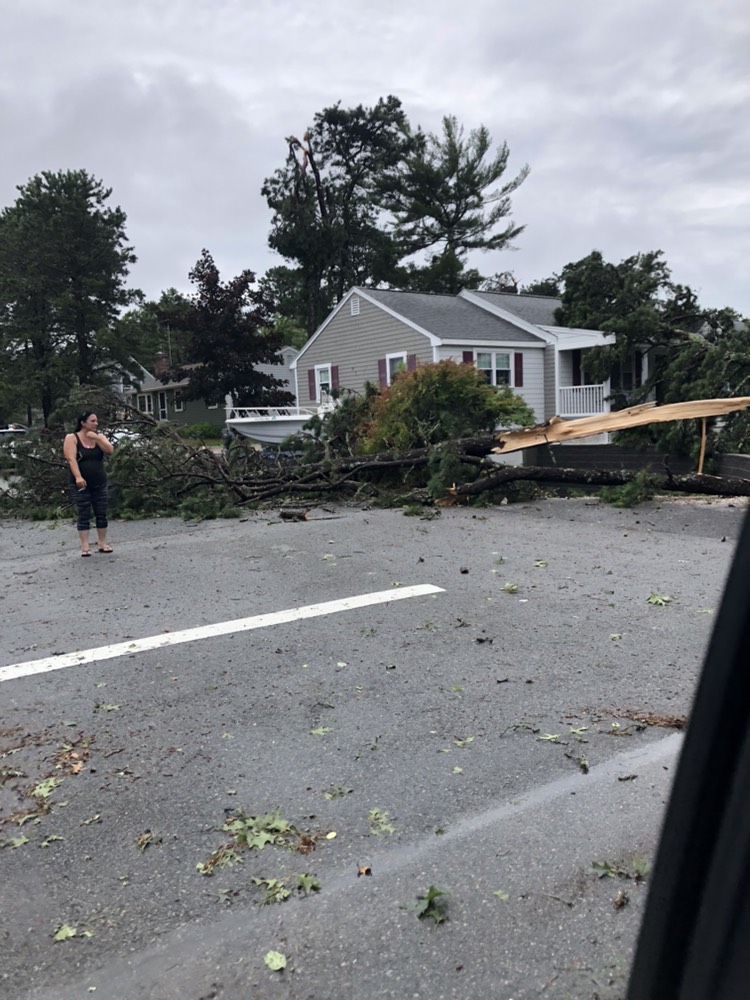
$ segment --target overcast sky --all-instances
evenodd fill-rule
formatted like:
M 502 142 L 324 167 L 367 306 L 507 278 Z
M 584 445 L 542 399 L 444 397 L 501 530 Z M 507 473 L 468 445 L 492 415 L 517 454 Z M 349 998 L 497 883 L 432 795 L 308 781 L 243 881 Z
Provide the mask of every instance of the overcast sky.
M 613 263 L 639 251 L 663 249 L 675 280 L 692 285 L 704 306 L 731 306 L 750 316 L 750 7 L 745 0 L 608 0 L 297 0 L 0 0 L 0 207 L 15 201 L 16 187 L 43 170 L 86 169 L 114 190 L 111 201 L 126 210 L 128 236 L 139 258 L 131 282 L 153 298 L 170 285 L 188 291 L 187 273 L 204 247 L 211 251 L 225 280 L 247 267 L 260 274 L 280 260 L 266 248 L 271 215 L 260 193 L 262 181 L 284 162 L 286 135 L 301 135 L 317 111 L 340 100 L 345 107 L 374 104 L 380 96 L 399 96 L 412 125 L 439 132 L 443 115 L 454 114 L 467 129 L 486 124 L 496 143 L 507 141 L 510 150 L 509 177 L 528 162 L 532 173 L 513 197 L 514 221 L 525 226 L 516 251 L 481 255 L 471 261 L 486 275 L 510 269 L 522 283 L 547 276 L 598 248 Z

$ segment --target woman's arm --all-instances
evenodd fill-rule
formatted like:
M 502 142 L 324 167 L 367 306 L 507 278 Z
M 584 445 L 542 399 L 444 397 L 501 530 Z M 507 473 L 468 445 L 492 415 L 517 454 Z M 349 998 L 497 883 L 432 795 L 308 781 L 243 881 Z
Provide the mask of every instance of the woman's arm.
M 107 455 L 111 455 L 114 451 L 114 447 L 107 437 L 104 434 L 100 433 L 95 435 L 95 442 L 102 451 Z
M 67 461 L 76 484 L 80 489 L 85 488 L 86 483 L 81 474 L 77 459 L 76 434 L 67 434 L 64 440 L 63 453 L 66 460 Z

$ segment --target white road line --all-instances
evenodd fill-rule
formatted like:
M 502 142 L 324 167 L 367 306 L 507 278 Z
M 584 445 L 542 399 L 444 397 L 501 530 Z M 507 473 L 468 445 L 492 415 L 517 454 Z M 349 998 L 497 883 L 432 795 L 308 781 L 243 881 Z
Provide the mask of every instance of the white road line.
M 445 592 L 443 588 L 426 584 L 404 587 L 341 599 L 209 625 L 162 634 L 122 643 L 48 657 L 41 659 L 0 667 L 0 682 L 61 669 L 91 662 L 123 656 L 191 641 L 255 629 L 414 597 Z

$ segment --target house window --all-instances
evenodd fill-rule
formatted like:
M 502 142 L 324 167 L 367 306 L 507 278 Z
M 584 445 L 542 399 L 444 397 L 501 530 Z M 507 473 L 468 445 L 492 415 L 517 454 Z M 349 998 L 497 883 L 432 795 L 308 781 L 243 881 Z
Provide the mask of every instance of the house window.
M 487 352 L 476 352 L 476 366 L 483 373 L 487 383 L 496 386 L 511 386 L 511 366 L 509 353 Z
M 358 296 L 353 296 L 350 301 L 350 312 L 351 316 L 358 316 L 360 313 L 360 301 Z
M 632 355 L 623 362 L 617 361 L 612 366 L 610 377 L 610 386 L 612 390 L 615 390 L 628 392 L 633 390 L 636 384 L 635 373 L 635 359 Z
M 174 396 L 174 412 L 183 412 L 184 408 L 184 404 L 181 392 L 179 391 L 175 391 Z
M 406 353 L 399 353 L 386 355 L 387 375 L 387 384 L 390 385 L 397 374 L 401 371 L 405 370 L 407 366 L 407 357 Z
M 153 398 L 151 394 L 139 394 L 137 398 L 137 407 L 141 413 L 153 414 Z
M 326 396 L 330 395 L 332 387 L 331 365 L 319 365 L 315 367 L 315 379 L 316 397 L 317 401 L 322 402 Z

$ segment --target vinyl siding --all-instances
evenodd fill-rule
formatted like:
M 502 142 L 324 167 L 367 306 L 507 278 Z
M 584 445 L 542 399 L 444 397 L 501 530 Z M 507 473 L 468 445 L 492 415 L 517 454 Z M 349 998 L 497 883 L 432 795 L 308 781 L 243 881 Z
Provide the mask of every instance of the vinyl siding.
M 572 351 L 562 350 L 558 352 L 559 385 L 562 387 L 568 387 L 573 384 L 572 377 L 573 379 Z
M 367 382 L 379 386 L 378 361 L 390 354 L 403 353 L 416 356 L 419 363 L 430 363 L 434 358 L 429 339 L 401 321 L 360 297 L 360 314 L 352 317 L 348 301 L 298 360 L 297 374 L 298 405 L 309 405 L 308 372 L 318 365 L 338 365 L 338 387 L 362 393 Z
M 184 426 L 202 423 L 209 423 L 223 430 L 225 419 L 225 407 L 221 405 L 213 409 L 209 409 L 203 400 L 183 401 L 183 408 L 181 412 L 174 410 L 174 400 L 172 397 L 169 401 L 169 419 L 180 425 Z
M 556 366 L 556 349 L 554 345 L 548 345 L 544 351 L 544 400 L 539 422 L 549 419 L 557 414 L 557 389 Z

